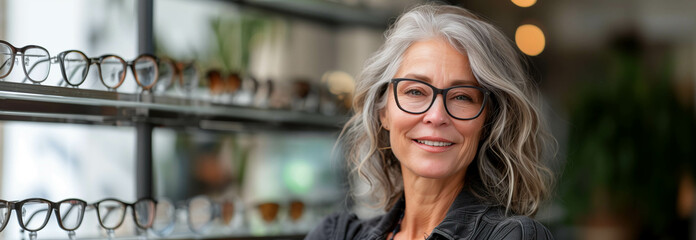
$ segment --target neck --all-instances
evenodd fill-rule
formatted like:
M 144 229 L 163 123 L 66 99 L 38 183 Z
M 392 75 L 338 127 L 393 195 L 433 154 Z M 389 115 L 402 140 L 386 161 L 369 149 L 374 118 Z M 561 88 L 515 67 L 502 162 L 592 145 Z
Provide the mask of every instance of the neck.
M 442 179 L 433 179 L 420 177 L 408 171 L 403 171 L 405 203 L 405 211 L 400 231 L 397 235 L 402 239 L 420 239 L 429 236 L 433 229 L 444 219 L 449 208 L 464 185 L 464 171 L 460 174 Z

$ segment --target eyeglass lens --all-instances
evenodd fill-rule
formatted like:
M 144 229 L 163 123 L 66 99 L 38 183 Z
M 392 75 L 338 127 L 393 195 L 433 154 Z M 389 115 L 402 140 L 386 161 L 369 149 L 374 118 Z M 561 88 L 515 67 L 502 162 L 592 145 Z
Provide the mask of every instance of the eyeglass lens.
M 0 78 L 3 78 L 7 76 L 11 70 L 13 66 L 14 57 L 13 56 L 12 48 L 8 45 L 4 43 L 0 43 Z
M 119 87 L 125 78 L 126 71 L 126 62 L 119 57 L 115 56 L 107 56 L 102 59 L 100 63 L 101 78 L 105 86 L 111 89 L 114 89 Z
M 20 207 L 20 217 L 22 224 L 27 231 L 38 231 L 44 227 L 48 217 L 50 217 L 51 203 L 46 201 L 40 200 L 32 200 L 34 199 L 21 202 Z
M 292 201 L 290 204 L 289 214 L 292 221 L 296 221 L 300 219 L 302 217 L 304 210 L 304 203 L 300 201 Z
M 176 209 L 173 203 L 169 199 L 159 198 L 156 207 L 154 220 L 152 225 L 152 229 L 156 232 L 161 235 L 167 235 L 173 231 L 175 219 L 176 219 Z
M 263 203 L 258 205 L 258 208 L 261 214 L 262 219 L 267 223 L 271 222 L 275 220 L 277 216 L 279 211 L 280 205 L 276 203 Z
M 22 62 L 26 73 L 29 79 L 35 82 L 41 82 L 47 79 L 50 69 L 50 56 L 48 52 L 44 49 L 37 47 L 29 47 L 24 50 Z
M 147 89 L 151 88 L 158 76 L 157 75 L 158 68 L 157 63 L 155 59 L 149 56 L 141 56 L 134 61 L 134 74 L 138 81 L 141 86 L 142 87 Z
M 159 77 L 154 90 L 160 92 L 167 90 L 171 86 L 173 79 L 176 75 L 175 68 L 174 64 L 169 60 L 161 59 L 159 63 L 158 68 Z
M 231 201 L 225 201 L 221 203 L 221 218 L 223 222 L 223 223 L 228 224 L 231 222 L 234 216 L 235 212 L 235 206 L 233 202 Z
M 89 67 L 89 59 L 83 54 L 77 51 L 70 51 L 61 56 L 61 61 L 64 72 L 64 77 L 66 81 L 70 84 L 74 86 L 80 85 L 86 78 L 88 73 Z
M 100 221 L 103 227 L 107 229 L 114 229 L 118 227 L 121 223 L 125 215 L 126 207 L 123 203 L 115 200 L 104 200 L 98 203 L 98 208 L 97 210 L 99 214 Z
M 183 64 L 181 67 L 183 82 L 183 86 L 186 91 L 189 91 L 196 88 L 198 84 L 199 79 L 198 78 L 198 72 L 194 64 L 192 63 L 188 63 L 190 64 Z
M 213 204 L 210 199 L 200 196 L 191 199 L 188 204 L 188 210 L 189 222 L 191 229 L 195 232 L 199 232 L 208 225 L 214 217 Z
M 82 221 L 84 214 L 86 204 L 84 202 L 77 200 L 65 200 L 58 203 L 58 208 L 59 218 L 63 228 L 67 231 L 72 231 L 77 229 L 80 225 Z
M 142 199 L 134 203 L 133 206 L 134 215 L 136 223 L 142 228 L 150 228 L 154 222 L 155 212 L 155 202 L 150 199 Z
M 10 203 L 5 201 L 0 201 L 0 231 L 2 231 L 7 224 L 7 223 L 9 220 L 11 208 L 9 207 Z
M 395 90 L 397 103 L 402 110 L 412 113 L 422 113 L 428 110 L 431 106 L 435 98 L 433 88 L 429 85 L 419 81 L 411 80 L 401 80 L 396 83 Z M 463 119 L 476 117 L 480 112 L 482 108 L 484 100 L 484 94 L 480 89 L 469 86 L 458 86 L 449 88 L 444 99 L 447 111 L 454 117 Z

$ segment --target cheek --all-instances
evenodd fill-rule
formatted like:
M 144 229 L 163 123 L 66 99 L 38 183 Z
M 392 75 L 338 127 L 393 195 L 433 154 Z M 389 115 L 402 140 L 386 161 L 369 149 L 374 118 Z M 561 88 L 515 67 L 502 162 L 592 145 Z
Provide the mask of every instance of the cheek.
M 414 125 L 414 119 L 417 123 L 417 115 L 413 115 L 406 113 L 399 109 L 395 102 L 393 98 L 390 93 L 386 106 L 380 111 L 380 120 L 382 127 L 389 131 L 391 136 L 393 136 L 395 132 L 404 132 L 406 128 L 410 128 L 409 126 Z
M 477 122 L 472 122 L 472 124 L 467 126 L 461 126 L 457 129 L 462 135 L 464 137 L 464 141 L 458 155 L 464 164 L 469 165 L 473 161 L 476 154 L 479 149 L 479 144 L 482 138 L 483 130 L 483 122 Z

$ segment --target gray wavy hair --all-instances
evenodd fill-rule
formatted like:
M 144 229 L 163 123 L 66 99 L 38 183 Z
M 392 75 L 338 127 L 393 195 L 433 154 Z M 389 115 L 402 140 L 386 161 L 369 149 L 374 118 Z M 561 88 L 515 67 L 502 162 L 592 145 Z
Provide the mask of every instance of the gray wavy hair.
M 542 163 L 542 152 L 549 147 L 553 148 L 553 139 L 545 130 L 538 99 L 539 94 L 525 71 L 525 62 L 513 47 L 511 41 L 494 26 L 484 21 L 465 9 L 454 6 L 428 4 L 416 7 L 400 16 L 395 23 L 386 33 L 386 42 L 367 62 L 357 81 L 353 103 L 354 114 L 344 127 L 340 136 L 351 172 L 370 185 L 372 196 L 376 199 L 379 207 L 389 210 L 404 193 L 399 162 L 388 148 L 389 144 L 388 132 L 382 128 L 379 119 L 379 111 L 386 106 L 386 91 L 389 81 L 396 73 L 400 65 L 402 55 L 410 45 L 417 41 L 438 38 L 445 39 L 460 52 L 467 55 L 474 75 L 481 86 L 491 91 L 493 100 L 487 108 L 488 113 L 477 156 L 466 172 L 468 185 L 477 196 L 492 204 L 504 206 L 515 214 L 534 216 L 541 202 L 547 197 L 552 179 L 551 171 Z

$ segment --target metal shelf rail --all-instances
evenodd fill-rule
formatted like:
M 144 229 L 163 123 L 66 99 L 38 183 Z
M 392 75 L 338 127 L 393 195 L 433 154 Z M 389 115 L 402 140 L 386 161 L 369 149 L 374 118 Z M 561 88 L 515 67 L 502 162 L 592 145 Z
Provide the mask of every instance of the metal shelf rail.
M 145 120 L 155 125 L 171 127 L 198 127 L 203 129 L 220 130 L 241 130 L 230 124 L 230 129 L 225 128 L 224 122 L 238 122 L 243 124 L 275 126 L 282 129 L 290 130 L 307 126 L 315 129 L 336 130 L 347 120 L 345 116 L 331 116 L 313 113 L 284 110 L 273 110 L 212 103 L 205 101 L 153 95 L 149 94 L 133 94 L 71 88 L 26 84 L 0 81 L 0 120 L 55 122 L 92 124 L 99 125 L 132 126 L 139 120 Z

